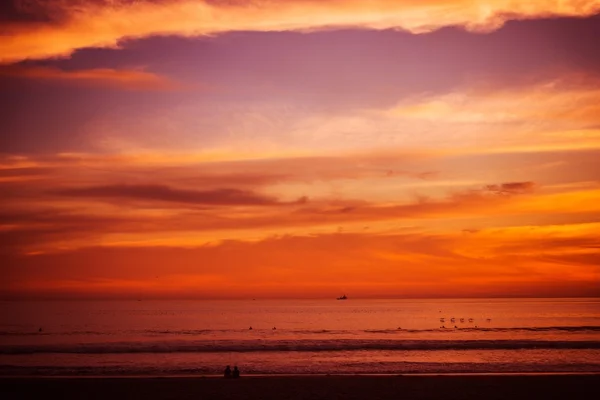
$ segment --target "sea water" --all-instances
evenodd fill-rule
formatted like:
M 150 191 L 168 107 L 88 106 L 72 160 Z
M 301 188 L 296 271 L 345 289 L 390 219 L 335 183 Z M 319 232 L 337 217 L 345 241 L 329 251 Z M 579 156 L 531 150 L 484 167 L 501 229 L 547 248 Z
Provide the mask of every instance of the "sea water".
M 166 375 L 219 375 L 226 365 L 238 365 L 243 374 L 355 374 L 537 372 L 600 372 L 600 299 L 487 299 L 383 300 L 361 299 L 337 300 L 333 298 L 324 300 L 148 301 L 44 301 L 0 302 L 0 375 Z

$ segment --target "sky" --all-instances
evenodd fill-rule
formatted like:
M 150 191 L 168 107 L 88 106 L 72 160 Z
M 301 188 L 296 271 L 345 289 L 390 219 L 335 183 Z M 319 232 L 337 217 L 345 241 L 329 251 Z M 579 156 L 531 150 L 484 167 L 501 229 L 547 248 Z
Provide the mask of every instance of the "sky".
M 600 46 L 600 1 L 576 0 L 396 0 L 249 0 L 8 0 L 0 3 L 0 284 L 1 299 L 66 298 L 333 298 L 345 293 L 351 298 L 562 297 L 600 296 Z

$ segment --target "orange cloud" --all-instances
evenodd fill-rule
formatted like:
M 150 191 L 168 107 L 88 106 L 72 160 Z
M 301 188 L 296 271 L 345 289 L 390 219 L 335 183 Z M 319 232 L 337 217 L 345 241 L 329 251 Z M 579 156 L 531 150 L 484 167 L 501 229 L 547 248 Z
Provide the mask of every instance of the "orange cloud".
M 520 196 L 498 196 L 483 188 L 450 196 L 407 203 L 383 204 L 362 201 L 319 199 L 305 204 L 297 203 L 281 208 L 278 203 L 253 200 L 244 204 L 232 204 L 230 199 L 220 204 L 205 203 L 199 210 L 196 203 L 180 202 L 165 204 L 163 200 L 146 198 L 146 203 L 124 201 L 124 199 L 110 200 L 108 204 L 98 203 L 106 199 L 87 198 L 64 202 L 51 197 L 42 197 L 37 204 L 31 204 L 28 211 L 8 208 L 0 217 L 0 222 L 5 228 L 1 234 L 5 252 L 52 252 L 76 249 L 94 244 L 112 247 L 133 246 L 177 246 L 190 248 L 232 239 L 254 241 L 281 234 L 308 236 L 317 233 L 339 231 L 352 233 L 368 231 L 374 235 L 397 231 L 398 225 L 417 224 L 416 232 L 428 228 L 438 232 L 476 224 L 492 225 L 496 223 L 509 221 L 518 226 L 541 218 L 550 222 L 554 216 L 565 216 L 599 212 L 600 190 L 594 190 L 553 194 L 528 194 Z M 205 193 L 184 193 L 186 200 L 191 196 L 201 196 L 200 200 L 205 201 Z M 55 209 L 47 208 L 52 203 Z
M 187 177 L 191 170 L 165 169 L 159 177 L 172 186 L 144 186 L 135 173 L 140 164 L 123 164 L 117 178 L 133 174 L 135 186 L 114 185 L 115 173 L 103 171 L 99 158 L 94 161 L 101 170 L 75 167 L 80 160 L 13 157 L 5 160 L 0 170 L 5 176 L 41 176 L 37 183 L 14 181 L 0 183 L 5 194 L 0 215 L 0 254 L 4 279 L 0 283 L 0 297 L 119 297 L 136 296 L 168 298 L 230 297 L 232 292 L 241 297 L 326 297 L 346 291 L 356 297 L 545 296 L 598 295 L 600 230 L 600 191 L 597 186 L 550 188 L 523 179 L 478 185 L 411 201 L 377 201 L 366 194 L 363 199 L 324 197 L 283 207 L 274 198 L 257 194 L 280 180 L 299 179 L 286 173 L 262 176 L 246 184 L 243 191 L 226 194 L 224 203 L 219 200 L 218 180 L 203 178 L 205 164 L 195 165 L 198 182 L 205 182 L 203 187 L 182 185 L 180 173 Z M 239 180 L 238 172 L 259 173 L 247 168 L 250 164 L 237 162 L 237 170 L 222 162 L 216 166 L 223 180 L 230 184 Z M 299 172 L 315 160 L 278 160 L 282 163 L 291 162 Z M 585 217 L 586 223 L 575 223 L 570 215 L 589 213 Z M 563 222 L 552 224 L 554 215 L 566 216 Z M 265 168 L 278 171 L 274 159 Z M 61 195 L 47 193 L 57 189 L 67 191 Z M 337 164 L 317 163 L 320 168 Z M 382 173 L 381 180 L 395 179 Z M 225 172 L 234 174 L 230 181 Z
M 165 77 L 141 70 L 111 69 L 62 70 L 57 68 L 45 67 L 25 67 L 9 66 L 0 68 L 0 75 L 21 78 L 66 82 L 96 86 L 109 86 L 123 89 L 136 90 L 171 90 L 178 87 L 176 83 Z
M 0 221 L 1 250 L 6 253 L 50 252 L 71 250 L 92 245 L 113 246 L 168 246 L 191 247 L 233 239 L 252 241 L 283 234 L 304 236 L 335 232 L 386 234 L 402 229 L 444 231 L 500 226 L 543 225 L 581 221 L 597 221 L 600 210 L 600 186 L 593 181 L 599 163 L 596 153 L 563 153 L 559 155 L 545 155 L 541 160 L 562 157 L 565 161 L 555 165 L 550 175 L 543 169 L 524 169 L 519 163 L 508 169 L 504 156 L 485 156 L 484 177 L 499 176 L 495 182 L 466 179 L 443 180 L 445 175 L 470 178 L 478 172 L 471 167 L 482 162 L 480 158 L 394 156 L 390 154 L 376 154 L 369 156 L 324 157 L 188 163 L 187 157 L 162 159 L 160 164 L 123 156 L 84 156 L 7 157 L 0 165 L 0 183 L 3 194 Z M 432 180 L 422 181 L 420 171 L 435 169 L 442 171 Z M 575 184 L 570 180 L 584 178 L 582 168 L 586 169 L 586 182 Z M 532 159 L 527 155 L 520 163 L 530 164 Z M 559 184 L 549 185 L 547 179 L 556 179 Z M 454 163 L 467 168 L 452 170 Z M 397 174 L 388 174 L 390 170 L 404 171 Z M 506 179 L 511 176 L 531 179 Z
M 510 88 L 473 84 L 448 93 L 430 96 L 417 96 L 402 100 L 400 104 L 382 113 L 386 117 L 401 124 L 405 130 L 422 133 L 421 138 L 412 140 L 431 140 L 430 146 L 454 147 L 458 139 L 461 143 L 460 152 L 532 152 L 600 148 L 600 131 L 598 127 L 600 120 L 600 93 L 598 80 L 584 74 L 567 73 L 558 78 L 539 81 L 533 84 L 525 82 Z M 453 132 L 451 136 L 447 134 L 449 130 Z
M 319 29 L 354 26 L 378 29 L 393 28 L 405 29 L 414 32 L 426 32 L 445 26 L 461 25 L 473 30 L 489 30 L 498 28 L 508 19 L 521 19 L 554 16 L 586 16 L 594 14 L 600 10 L 600 2 L 596 0 L 571 0 L 556 2 L 541 1 L 517 2 L 506 0 L 488 0 L 484 1 L 458 0 L 451 2 L 440 0 L 421 1 L 413 0 L 378 0 L 366 2 L 355 0 L 328 0 L 324 1 L 302 0 L 283 1 L 267 0 L 248 2 L 222 2 L 195 0 L 176 0 L 165 2 L 144 1 L 78 2 L 52 2 L 46 12 L 58 19 L 52 23 L 42 23 L 22 25 L 15 23 L 7 24 L 6 33 L 0 37 L 0 63 L 10 63 L 25 59 L 67 56 L 77 49 L 88 47 L 117 47 L 120 40 L 155 35 L 176 35 L 189 36 L 206 35 L 238 30 L 269 31 Z
M 599 152 L 451 156 L 429 152 L 407 154 L 390 151 L 373 154 L 243 160 L 205 158 L 192 153 L 179 157 L 169 154 L 151 156 L 70 154 L 37 156 L 3 156 L 0 163 L 0 182 L 0 268 L 5 278 L 0 281 L 0 297 L 126 297 L 132 293 L 150 297 L 222 297 L 224 293 L 248 297 L 322 297 L 347 292 L 357 297 L 544 296 L 571 296 L 598 295 L 600 218 Z M 423 171 L 440 171 L 424 182 Z M 309 201 L 297 201 L 304 194 Z

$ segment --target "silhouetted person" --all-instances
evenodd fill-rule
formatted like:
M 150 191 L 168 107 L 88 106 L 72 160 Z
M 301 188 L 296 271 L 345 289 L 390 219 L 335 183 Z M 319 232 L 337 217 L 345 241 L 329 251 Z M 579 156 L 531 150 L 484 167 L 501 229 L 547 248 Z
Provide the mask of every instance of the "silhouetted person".
M 251 325 L 249 328 L 249 330 L 252 330 L 253 329 Z
M 229 365 L 227 365 L 224 371 L 224 378 L 231 378 L 232 374 L 232 372 Z
M 232 374 L 233 378 L 239 378 L 240 376 L 240 372 L 237 366 L 234 366 L 233 372 Z
M 40 327 L 38 331 L 38 332 L 42 332 L 42 328 Z

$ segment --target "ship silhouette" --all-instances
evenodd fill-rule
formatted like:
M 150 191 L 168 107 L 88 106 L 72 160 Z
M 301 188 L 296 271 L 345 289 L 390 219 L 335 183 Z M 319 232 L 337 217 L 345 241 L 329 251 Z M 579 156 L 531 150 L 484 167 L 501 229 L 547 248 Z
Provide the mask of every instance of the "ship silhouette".
M 346 300 L 347 298 L 347 297 L 345 294 L 341 296 L 336 298 L 338 300 Z

